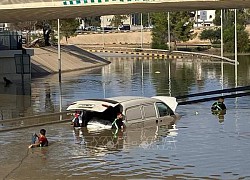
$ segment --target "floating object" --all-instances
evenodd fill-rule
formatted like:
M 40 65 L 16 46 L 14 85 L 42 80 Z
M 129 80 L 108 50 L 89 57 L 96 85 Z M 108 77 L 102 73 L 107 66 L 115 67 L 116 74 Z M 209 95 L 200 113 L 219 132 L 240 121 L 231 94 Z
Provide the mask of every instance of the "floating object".
M 198 115 L 199 114 L 197 110 L 195 113 L 195 115 Z
M 157 71 L 154 73 L 159 74 L 160 74 L 160 71 Z

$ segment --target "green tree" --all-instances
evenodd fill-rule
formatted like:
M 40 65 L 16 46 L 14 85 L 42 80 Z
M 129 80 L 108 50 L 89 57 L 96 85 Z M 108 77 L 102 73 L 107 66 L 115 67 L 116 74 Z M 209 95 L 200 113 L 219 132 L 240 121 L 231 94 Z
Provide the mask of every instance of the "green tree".
M 168 33 L 168 29 L 167 25 L 168 25 L 167 17 L 167 13 L 154 13 L 153 15 L 152 13 L 152 18 L 154 26 L 153 25 L 152 34 L 152 48 L 157 49 L 168 49 L 167 41 Z
M 115 27 L 119 27 L 117 26 L 122 25 L 124 20 L 128 19 L 128 15 L 117 15 L 113 16 L 113 17 L 111 21 L 111 25 Z
M 179 12 L 174 12 L 170 13 L 170 24 L 171 40 L 175 42 L 176 45 L 176 42 L 188 41 L 188 40 L 193 38 L 191 31 L 193 27 L 193 22 L 190 17 L 190 12 L 186 11 L 183 11 Z M 167 49 L 168 29 L 168 20 L 167 22 L 168 17 L 167 13 L 163 12 L 159 13 L 156 13 L 152 14 L 152 19 L 154 27 L 153 26 L 152 35 L 152 48 L 154 48 Z
M 223 32 L 224 46 L 224 50 L 227 52 L 234 52 L 234 43 L 235 35 L 234 28 L 235 30 L 234 23 L 235 19 L 234 14 L 234 10 L 223 10 Z M 249 35 L 247 31 L 245 30 L 247 22 L 250 16 L 249 15 L 249 10 L 245 9 L 239 9 L 241 10 L 237 10 L 237 29 L 238 47 L 238 51 L 241 52 L 245 52 L 249 51 Z M 221 14 L 220 11 L 216 11 L 216 16 L 214 22 L 216 25 L 220 25 L 221 18 Z
M 67 43 L 68 38 L 73 37 L 71 36 L 76 36 L 76 33 L 75 32 L 79 26 L 80 25 L 78 19 L 63 19 L 65 20 L 60 20 L 60 31 L 61 37 L 65 37 Z M 57 20 L 55 21 L 56 20 L 52 21 L 52 29 L 56 31 L 57 31 Z
M 235 13 L 234 10 L 228 9 L 227 10 L 223 10 L 223 15 L 222 13 L 223 19 L 223 24 L 225 27 L 234 25 L 234 18 L 235 20 L 234 13 Z M 237 23 L 242 25 L 245 26 L 246 26 L 248 20 L 250 16 L 249 10 L 245 9 L 239 9 L 241 10 L 237 10 Z M 221 24 L 221 10 L 216 10 L 215 15 L 215 20 L 214 18 L 213 22 L 216 26 L 220 26 Z
M 39 29 L 39 30 L 43 29 L 44 25 L 47 22 L 45 21 L 27 21 L 25 22 L 11 23 L 10 28 L 13 31 L 20 31 L 24 32 L 25 30 L 26 34 L 24 35 L 23 35 L 26 39 L 26 43 L 28 44 L 33 40 L 36 38 L 40 37 L 42 35 L 36 34 L 31 34 L 31 32 L 36 30 Z
M 182 11 L 178 12 L 173 12 L 170 14 L 171 28 L 172 35 L 175 42 L 178 41 L 185 41 L 183 42 L 190 40 L 188 39 L 192 39 L 192 35 L 191 30 L 193 27 L 193 22 L 190 17 L 190 15 L 191 13 L 187 11 Z
M 220 28 L 217 28 L 213 29 L 206 29 L 201 32 L 203 33 L 201 33 L 199 38 L 202 40 L 208 40 L 211 41 L 209 42 L 213 44 L 215 43 L 219 43 L 221 38 L 221 30 Z
M 237 25 L 237 37 L 238 39 L 237 44 L 238 48 L 238 52 L 245 52 L 249 51 L 249 38 L 248 32 L 245 31 L 245 27 L 241 25 Z M 235 34 L 234 30 L 234 26 L 229 26 L 231 27 L 227 27 L 224 31 L 224 50 L 227 52 L 234 52 L 235 49 L 234 44 L 234 38 Z

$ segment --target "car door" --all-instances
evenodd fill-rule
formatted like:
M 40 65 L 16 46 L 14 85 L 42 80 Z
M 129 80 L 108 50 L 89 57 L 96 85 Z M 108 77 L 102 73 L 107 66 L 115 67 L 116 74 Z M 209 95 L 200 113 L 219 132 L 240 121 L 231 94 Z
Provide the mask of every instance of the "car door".
M 158 124 L 157 115 L 156 109 L 154 103 L 149 103 L 147 104 L 143 104 L 142 109 L 143 114 L 144 126 L 153 126 L 157 124 Z
M 127 127 L 132 127 L 136 128 L 143 127 L 144 125 L 142 113 L 142 106 L 140 105 L 136 105 L 138 106 L 133 106 L 128 108 L 125 110 L 126 124 Z
M 158 121 L 159 125 L 164 124 L 164 125 L 172 123 L 174 120 L 175 119 L 171 116 L 174 115 L 174 114 L 170 107 L 165 104 L 166 103 L 160 102 L 156 102 L 155 104 L 158 115 Z

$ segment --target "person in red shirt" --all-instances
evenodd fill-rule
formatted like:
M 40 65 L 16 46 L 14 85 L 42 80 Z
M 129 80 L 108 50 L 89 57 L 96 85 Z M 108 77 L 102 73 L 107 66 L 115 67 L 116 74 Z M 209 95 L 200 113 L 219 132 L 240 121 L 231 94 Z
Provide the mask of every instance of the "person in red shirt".
M 30 144 L 29 148 L 37 147 L 41 147 L 48 146 L 48 141 L 45 135 L 46 134 L 46 130 L 45 129 L 41 129 L 40 132 L 40 134 L 38 135 L 35 134 L 32 138 L 33 140 L 31 141 L 33 141 L 31 145 Z

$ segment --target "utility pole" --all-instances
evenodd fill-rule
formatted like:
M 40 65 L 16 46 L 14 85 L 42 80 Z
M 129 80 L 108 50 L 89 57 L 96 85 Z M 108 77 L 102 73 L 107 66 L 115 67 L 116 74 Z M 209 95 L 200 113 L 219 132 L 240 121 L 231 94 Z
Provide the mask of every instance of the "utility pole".
M 238 77 L 237 69 L 238 61 L 237 54 L 238 56 L 237 49 L 238 49 L 237 46 L 237 9 L 235 9 L 235 87 L 237 87 L 238 86 L 237 81 L 237 75 Z
M 224 54 L 224 50 L 223 43 L 224 43 L 223 40 L 223 11 L 221 8 L 221 55 L 222 59 L 224 55 L 223 52 Z M 224 67 L 223 58 L 221 61 L 221 89 L 223 89 L 224 85 Z
M 143 19 L 143 16 L 141 12 L 140 16 L 141 14 L 141 48 L 143 48 L 143 21 L 142 23 Z
M 60 19 L 58 19 L 58 30 L 57 28 L 58 34 L 57 32 L 58 36 L 58 65 L 59 81 L 59 97 L 60 95 L 59 100 L 59 112 L 62 112 L 62 95 L 61 80 L 61 53 L 60 38 Z M 62 120 L 62 115 L 60 115 L 60 120 Z
M 57 32 L 58 36 L 58 67 L 59 79 L 59 83 L 61 83 L 61 53 L 60 38 L 60 19 L 58 19 L 58 30 L 57 28 L 58 34 Z
M 170 14 L 168 11 L 168 42 L 169 54 L 171 51 L 171 43 L 170 45 L 171 41 L 171 39 L 170 35 L 171 37 L 170 30 Z

